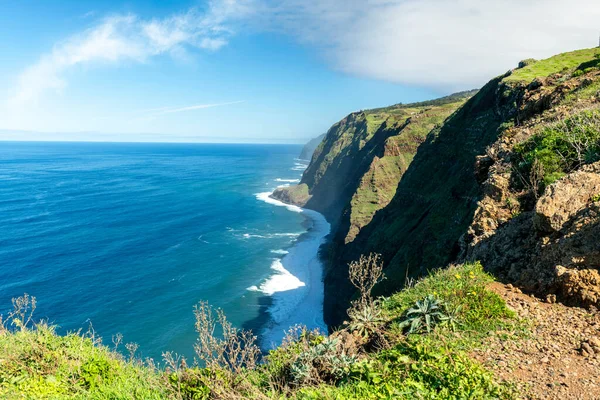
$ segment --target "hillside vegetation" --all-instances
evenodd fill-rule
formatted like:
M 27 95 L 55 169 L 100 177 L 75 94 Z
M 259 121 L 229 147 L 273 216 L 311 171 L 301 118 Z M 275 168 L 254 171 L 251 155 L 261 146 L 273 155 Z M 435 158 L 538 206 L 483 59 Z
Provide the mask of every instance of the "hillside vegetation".
M 391 398 L 406 399 L 492 398 L 511 399 L 515 393 L 512 384 L 498 380 L 466 351 L 478 347 L 491 331 L 509 331 L 518 337 L 525 331 L 500 297 L 487 288 L 492 279 L 478 264 L 468 264 L 440 271 L 387 299 L 372 299 L 369 294 L 370 283 L 365 283 L 362 300 L 354 304 L 354 317 L 344 329 L 328 337 L 318 332 L 308 332 L 300 327 L 292 328 L 281 346 L 269 352 L 259 364 L 251 334 L 233 329 L 222 315 L 201 303 L 196 310 L 196 326 L 199 336 L 195 345 L 197 359 L 189 362 L 169 352 L 159 366 L 151 360 L 142 361 L 135 357 L 135 344 L 123 345 L 120 337 L 114 338 L 112 348 L 102 344 L 94 332 L 80 333 L 58 336 L 53 328 L 43 323 L 29 323 L 31 298 L 16 299 L 17 311 L 6 319 L 0 332 L 0 398 L 161 399 L 243 399 L 369 399 Z M 372 255 L 355 264 L 357 270 L 368 270 L 371 276 L 377 276 L 378 258 Z M 211 336 L 215 325 L 224 329 L 224 337 Z
M 597 176 L 593 169 L 573 176 L 598 159 L 598 114 L 600 94 L 599 49 L 585 49 L 545 60 L 522 62 L 523 67 L 492 80 L 445 121 L 429 132 L 395 188 L 393 197 L 351 241 L 332 240 L 325 283 L 325 317 L 330 326 L 338 326 L 346 317 L 346 308 L 355 292 L 347 279 L 347 264 L 364 253 L 377 252 L 382 254 L 388 279 L 376 287 L 377 293 L 390 295 L 409 280 L 454 262 L 481 260 L 486 268 L 511 282 L 521 284 L 540 295 L 555 294 L 564 301 L 575 304 L 599 304 L 600 290 L 596 285 L 596 269 L 600 264 L 600 242 L 592 239 L 599 231 L 591 193 L 600 190 L 595 184 Z M 573 229 L 538 229 L 542 224 L 537 219 L 552 219 L 555 212 L 565 212 Z M 588 180 L 584 191 L 569 189 L 582 183 L 566 184 L 570 180 Z M 561 202 L 572 204 L 573 210 L 559 211 Z M 542 212 L 541 204 L 557 204 L 553 208 Z M 570 191 L 576 203 L 561 193 Z M 304 181 L 310 184 L 313 178 L 305 177 Z
M 352 241 L 361 229 L 369 223 L 376 212 L 387 205 L 393 197 L 400 178 L 411 162 L 419 146 L 433 128 L 440 125 L 476 91 L 471 91 L 456 94 L 436 100 L 410 104 L 400 104 L 383 108 L 361 111 L 351 114 L 332 127 L 314 152 L 311 162 L 298 187 L 282 188 L 276 191 L 274 195 L 278 199 L 317 210 L 323 213 L 334 226 L 335 240 L 343 243 Z

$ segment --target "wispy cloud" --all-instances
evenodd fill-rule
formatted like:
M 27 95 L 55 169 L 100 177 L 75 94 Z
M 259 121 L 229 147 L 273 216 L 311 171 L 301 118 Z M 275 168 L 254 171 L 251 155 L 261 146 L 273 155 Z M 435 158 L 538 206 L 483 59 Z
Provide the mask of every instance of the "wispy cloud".
M 222 103 L 206 104 L 199 104 L 182 107 L 168 107 L 150 110 L 153 116 L 157 116 L 167 114 L 177 113 L 197 110 L 225 106 L 237 104 L 244 103 L 243 99 L 242 101 L 235 101 Z
M 165 54 L 177 54 L 189 47 L 214 51 L 227 44 L 234 32 L 230 25 L 235 21 L 248 16 L 252 10 L 249 6 L 250 0 L 216 0 L 210 2 L 205 10 L 194 9 L 162 19 L 143 20 L 134 15 L 117 15 L 105 18 L 98 25 L 76 34 L 55 45 L 51 52 L 40 57 L 39 61 L 24 70 L 20 75 L 9 103 L 15 105 L 22 105 L 37 101 L 42 94 L 48 91 L 60 91 L 67 86 L 66 73 L 77 66 L 100 64 L 117 64 L 121 62 L 131 62 L 142 63 L 154 56 Z

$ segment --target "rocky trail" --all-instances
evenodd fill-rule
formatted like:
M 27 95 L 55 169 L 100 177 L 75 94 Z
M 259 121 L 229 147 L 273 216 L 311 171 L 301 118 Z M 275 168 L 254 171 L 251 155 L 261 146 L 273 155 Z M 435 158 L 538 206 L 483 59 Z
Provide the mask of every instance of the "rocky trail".
M 530 326 L 525 337 L 516 337 L 506 332 L 496 332 L 489 337 L 482 348 L 475 351 L 473 356 L 497 374 L 498 378 L 516 383 L 523 399 L 600 399 L 600 313 L 594 307 L 590 310 L 565 306 L 555 302 L 555 297 L 550 295 L 544 300 L 522 293 L 521 290 L 509 284 L 494 283 L 491 288 L 503 298 L 511 309 Z

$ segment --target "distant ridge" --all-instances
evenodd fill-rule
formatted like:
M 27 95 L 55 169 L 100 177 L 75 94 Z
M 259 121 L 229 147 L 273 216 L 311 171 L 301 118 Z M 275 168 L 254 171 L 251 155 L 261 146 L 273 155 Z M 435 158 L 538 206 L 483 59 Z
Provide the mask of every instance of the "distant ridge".
M 319 136 L 310 140 L 310 141 L 306 143 L 301 152 L 299 156 L 300 159 L 305 160 L 311 160 L 313 154 L 315 150 L 319 145 L 323 139 L 326 135 L 327 134 L 323 134 Z

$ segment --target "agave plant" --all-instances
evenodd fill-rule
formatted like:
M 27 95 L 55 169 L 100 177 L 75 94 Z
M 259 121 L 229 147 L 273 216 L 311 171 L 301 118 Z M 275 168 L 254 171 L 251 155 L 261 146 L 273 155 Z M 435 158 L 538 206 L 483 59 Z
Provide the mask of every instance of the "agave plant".
M 430 332 L 435 325 L 449 320 L 449 317 L 442 310 L 443 305 L 440 300 L 431 295 L 429 295 L 422 300 L 417 301 L 413 307 L 408 310 L 399 326 L 403 330 L 408 329 L 408 334 L 419 333 L 425 331 Z
M 291 366 L 290 371 L 293 381 L 297 383 L 316 382 L 322 381 L 329 382 L 335 382 L 342 378 L 348 373 L 350 366 L 356 362 L 356 357 L 348 355 L 341 351 L 338 346 L 339 342 L 337 339 L 330 339 L 322 342 L 301 353 Z
M 354 308 L 351 308 L 348 312 L 350 319 L 350 323 L 348 324 L 348 328 L 351 332 L 355 332 L 363 338 L 368 338 L 380 328 L 384 321 L 383 317 L 382 317 L 380 308 L 375 304 L 372 305 Z

